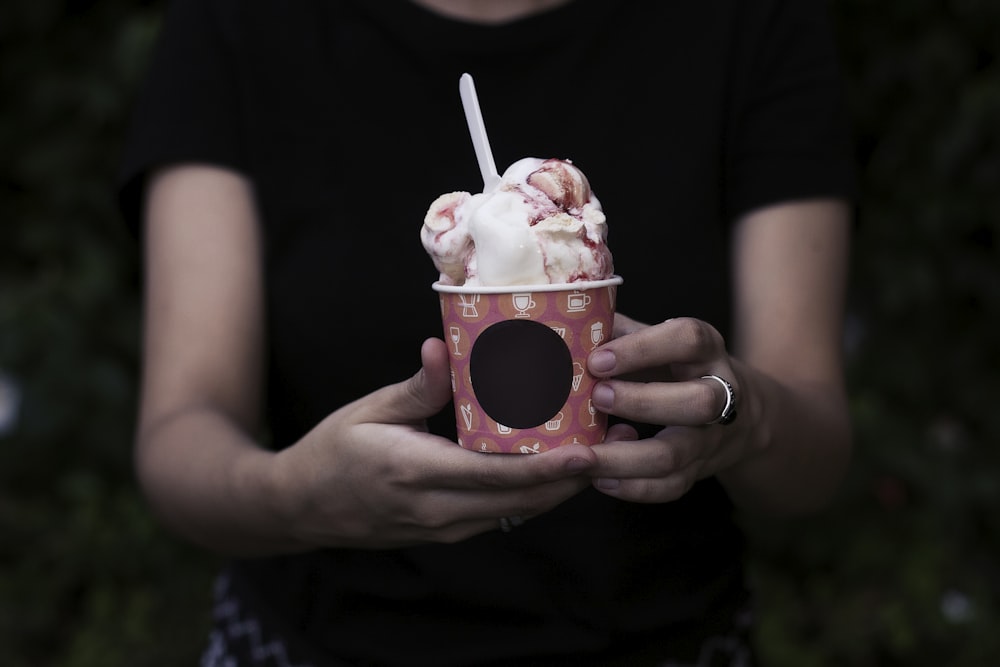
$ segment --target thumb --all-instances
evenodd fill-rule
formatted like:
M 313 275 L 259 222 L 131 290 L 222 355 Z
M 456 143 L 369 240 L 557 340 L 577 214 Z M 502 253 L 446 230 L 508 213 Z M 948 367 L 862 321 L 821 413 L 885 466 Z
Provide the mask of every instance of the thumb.
M 451 379 L 451 370 L 447 346 L 443 340 L 435 338 L 426 339 L 421 348 L 422 369 L 407 382 L 412 385 L 411 390 L 431 410 L 424 417 L 432 416 L 442 409 L 452 398 Z
M 449 362 L 447 348 L 443 340 L 432 338 L 426 339 L 421 348 L 422 367 L 417 373 L 405 381 L 384 387 L 370 395 L 364 410 L 365 421 L 394 424 L 405 424 L 422 421 L 438 413 L 452 397 Z

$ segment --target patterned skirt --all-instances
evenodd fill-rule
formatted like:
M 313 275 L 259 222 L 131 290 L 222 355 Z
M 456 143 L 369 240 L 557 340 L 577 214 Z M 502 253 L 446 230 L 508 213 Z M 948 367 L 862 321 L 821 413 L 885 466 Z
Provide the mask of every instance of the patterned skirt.
M 334 659 L 306 657 L 303 650 L 287 644 L 284 638 L 245 604 L 234 587 L 228 573 L 223 573 L 215 580 L 214 589 L 213 623 L 206 648 L 201 657 L 200 667 L 352 667 L 347 663 Z M 750 611 L 738 614 L 731 634 L 712 637 L 702 643 L 697 660 L 682 662 L 667 659 L 653 662 L 649 667 L 752 667 L 755 663 L 749 640 L 752 619 Z M 580 667 L 586 667 L 586 662 L 579 662 Z

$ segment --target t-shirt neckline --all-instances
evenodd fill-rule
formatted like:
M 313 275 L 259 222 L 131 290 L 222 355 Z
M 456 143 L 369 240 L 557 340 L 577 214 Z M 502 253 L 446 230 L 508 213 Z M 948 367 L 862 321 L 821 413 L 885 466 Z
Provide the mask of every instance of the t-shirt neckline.
M 570 33 L 589 20 L 595 10 L 604 5 L 606 0 L 577 0 L 530 15 L 499 24 L 485 24 L 470 22 L 444 15 L 407 0 L 349 0 L 361 10 L 376 17 L 381 24 L 396 34 L 398 38 L 419 45 L 424 52 L 479 54 L 483 55 L 509 52 L 524 53 L 545 48 L 567 38 Z

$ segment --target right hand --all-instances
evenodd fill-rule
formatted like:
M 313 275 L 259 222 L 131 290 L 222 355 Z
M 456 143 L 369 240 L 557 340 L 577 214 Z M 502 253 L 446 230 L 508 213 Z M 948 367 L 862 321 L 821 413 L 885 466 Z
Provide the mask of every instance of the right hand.
M 450 440 L 427 433 L 425 420 L 440 411 L 451 397 L 447 349 L 442 339 L 427 339 L 421 349 L 422 369 L 408 380 L 382 388 L 335 411 L 295 445 L 279 453 L 275 458 L 278 489 L 286 496 L 282 511 L 294 539 L 305 546 L 325 547 L 389 548 L 429 542 L 452 543 L 499 528 L 499 518 L 514 515 L 527 519 L 546 512 L 592 484 L 588 471 L 597 463 L 593 451 L 585 445 L 562 446 L 538 455 L 489 455 L 463 449 Z

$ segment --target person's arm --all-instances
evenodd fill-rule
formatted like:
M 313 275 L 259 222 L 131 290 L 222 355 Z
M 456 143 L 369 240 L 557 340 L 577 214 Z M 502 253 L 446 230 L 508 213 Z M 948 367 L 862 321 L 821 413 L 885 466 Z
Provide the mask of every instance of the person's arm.
M 716 474 L 739 507 L 780 515 L 818 510 L 830 501 L 846 471 L 851 449 L 850 425 L 844 384 L 842 350 L 843 316 L 849 238 L 849 208 L 835 199 L 777 204 L 748 214 L 736 224 L 733 237 L 734 333 L 728 344 L 708 323 L 687 319 L 670 320 L 650 327 L 623 318 L 616 326 L 618 337 L 595 352 L 590 361 L 591 371 L 607 380 L 595 388 L 594 399 L 600 409 L 626 418 L 666 426 L 653 440 L 635 441 L 627 428 L 618 427 L 611 436 L 622 441 L 600 445 L 595 487 L 610 495 L 641 502 L 664 502 L 681 496 L 698 480 Z M 719 415 L 726 399 L 722 384 L 701 377 L 716 374 L 733 384 L 738 402 L 738 417 L 729 425 L 705 425 Z M 625 381 L 622 376 L 665 368 L 658 382 Z
M 250 436 L 259 428 L 263 318 L 260 233 L 248 182 L 233 172 L 205 166 L 178 166 L 150 177 L 144 238 L 146 267 L 142 393 L 135 460 L 138 477 L 152 506 L 168 525 L 190 540 L 224 550 L 247 551 L 289 548 L 295 546 L 281 536 L 275 491 L 268 472 L 274 455 L 258 446 Z
M 749 508 L 776 513 L 795 513 L 819 509 L 831 500 L 845 474 L 852 448 L 851 428 L 844 377 L 843 338 L 849 240 L 849 208 L 845 203 L 827 201 L 774 206 L 746 216 L 734 229 L 734 279 L 735 329 L 731 353 L 744 366 L 739 375 L 742 386 L 744 430 L 751 443 L 745 460 L 721 472 L 720 478 L 736 502 Z
M 565 446 L 537 456 L 513 457 L 486 456 L 426 432 L 424 420 L 441 410 L 451 395 L 446 345 L 439 338 L 426 340 L 418 358 L 423 367 L 412 377 L 369 394 L 331 413 L 297 443 L 275 454 L 255 442 L 261 416 L 263 336 L 262 239 L 249 182 L 238 174 L 221 168 L 189 165 L 165 169 L 150 180 L 145 230 L 147 269 L 143 381 L 135 460 L 140 485 L 157 513 L 179 534 L 212 550 L 245 555 L 269 554 L 325 547 L 383 548 L 425 542 L 451 542 L 499 527 L 498 517 L 514 515 L 529 518 L 550 509 L 589 484 L 589 478 L 579 475 L 595 461 L 589 447 Z

